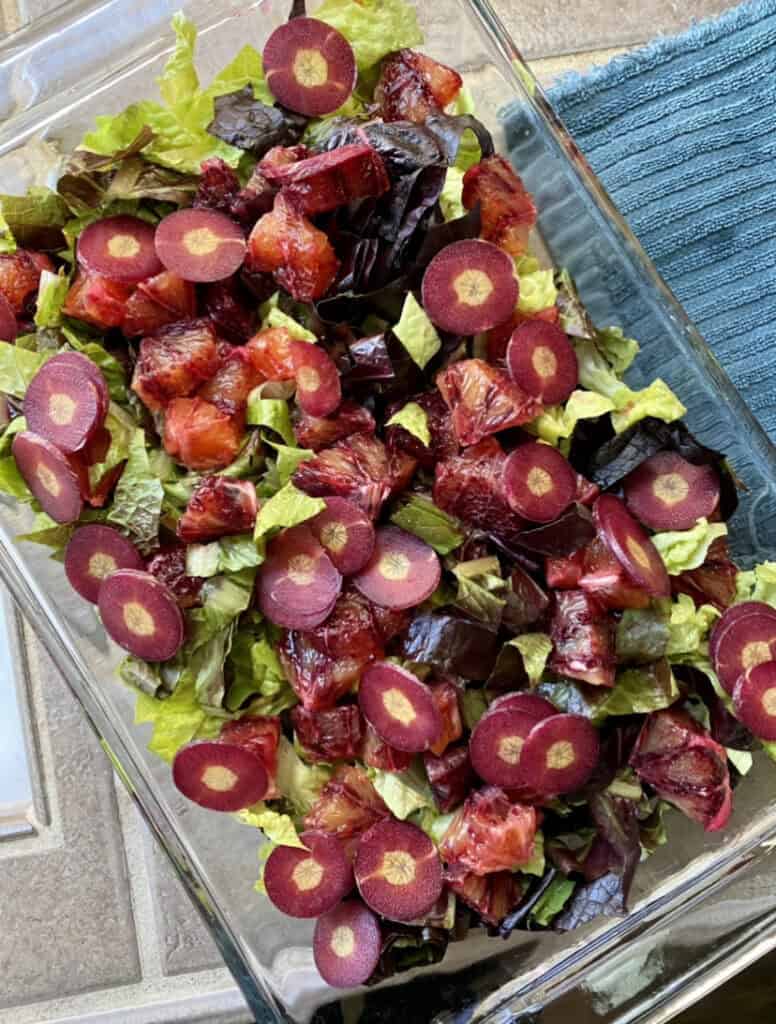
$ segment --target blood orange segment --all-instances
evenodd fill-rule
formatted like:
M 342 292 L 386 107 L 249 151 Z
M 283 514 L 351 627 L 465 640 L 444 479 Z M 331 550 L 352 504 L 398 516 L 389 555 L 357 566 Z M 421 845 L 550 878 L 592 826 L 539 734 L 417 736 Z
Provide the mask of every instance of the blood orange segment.
M 377 530 L 374 550 L 371 558 L 362 571 L 354 577 L 354 584 L 368 599 L 379 605 L 398 610 L 415 607 L 427 599 L 438 587 L 442 575 L 438 556 L 431 547 L 418 538 L 396 527 L 383 527 Z
M 269 544 L 266 561 L 260 569 L 257 581 L 259 607 L 271 622 L 287 628 L 309 630 L 323 622 L 332 610 L 341 589 L 342 579 L 323 549 L 306 526 L 298 526 L 283 532 Z
M 453 430 L 457 441 L 464 446 L 475 445 L 488 435 L 527 423 L 541 413 L 542 407 L 535 399 L 527 394 L 502 371 L 479 359 L 465 359 L 454 363 L 438 375 L 436 382 L 443 398 L 450 410 Z
M 334 908 L 354 886 L 353 870 L 345 854 L 343 845 L 336 839 L 323 833 L 308 832 L 302 837 L 306 848 L 279 846 L 272 851 L 265 865 L 263 879 L 269 898 L 276 907 L 289 916 L 299 918 L 315 918 Z
M 268 39 L 263 51 L 264 70 L 268 86 L 275 97 L 282 105 L 298 113 L 311 117 L 319 117 L 333 112 L 347 100 L 355 87 L 357 72 L 355 57 L 351 46 L 342 34 L 330 26 L 314 18 L 301 17 L 293 19 L 275 30 Z
M 436 848 L 430 838 L 416 826 L 405 822 L 384 821 L 376 824 L 362 836 L 357 851 L 354 866 L 356 882 L 361 896 L 370 908 L 390 920 L 413 921 L 428 913 L 440 896 L 442 889 L 442 867 Z
M 714 667 L 722 685 L 728 693 L 732 694 L 737 681 L 742 674 L 760 664 L 776 659 L 776 611 L 769 605 L 758 602 L 746 602 L 751 607 L 745 612 L 736 610 L 741 606 L 735 606 L 724 614 L 715 628 L 710 645 Z
M 670 593 L 670 584 L 667 571 L 659 553 L 644 530 L 630 514 L 621 500 L 608 493 L 597 498 L 594 508 L 594 519 L 601 538 L 609 548 L 633 582 L 654 597 L 668 597 Z
M 4 295 L 0 291 L 0 340 L 11 342 L 15 340 L 19 332 L 16 317 L 12 307 Z
M 161 272 L 163 268 L 154 246 L 154 229 L 152 225 L 138 218 L 126 215 L 120 215 L 95 221 L 83 230 L 78 239 L 77 248 L 77 257 L 79 264 L 92 274 L 97 274 L 113 280 L 128 283 L 138 283 Z
M 319 346 L 306 342 L 295 340 L 291 342 L 291 356 L 296 382 L 296 395 L 298 403 L 304 412 L 312 416 L 319 417 L 327 416 L 336 410 L 341 400 L 341 388 L 339 371 L 331 358 Z
M 564 332 L 556 325 L 540 319 L 533 319 L 520 324 L 512 334 L 506 353 L 507 368 L 511 377 L 523 390 L 546 404 L 555 404 L 565 401 L 577 386 L 579 377 L 578 364 L 575 352 Z
M 624 482 L 625 500 L 631 512 L 644 524 L 654 530 L 683 530 L 692 528 L 699 519 L 711 517 L 719 505 L 720 491 L 719 478 L 711 465 L 695 465 L 685 460 L 677 452 L 660 452 L 644 461 Z
M 599 740 L 597 730 L 586 718 L 574 714 L 557 714 L 534 724 L 523 745 L 520 757 L 523 781 L 527 788 L 548 797 L 556 796 L 575 791 L 582 787 L 590 777 L 598 761 L 599 753 Z
M 65 453 L 72 453 L 82 448 L 93 434 L 103 425 L 106 412 L 101 393 L 93 382 L 91 369 L 85 370 L 82 366 L 74 365 L 70 360 L 54 357 L 41 367 L 28 386 L 25 396 L 23 409 L 30 430 L 50 441 Z
M 424 765 L 435 802 L 442 813 L 446 813 L 459 806 L 463 802 L 475 783 L 475 777 L 470 760 L 468 744 L 464 743 L 449 748 L 440 756 L 436 756 L 429 751 L 423 755 Z
M 106 578 L 101 585 L 98 596 L 98 605 L 103 625 L 114 641 L 132 654 L 147 661 L 157 662 L 166 661 L 177 653 L 184 641 L 184 622 L 180 608 L 171 590 L 150 573 L 131 569 L 121 569 Z
M 316 924 L 313 940 L 313 953 L 316 966 L 324 981 L 332 987 L 351 988 L 365 983 L 374 972 L 378 964 L 382 947 L 382 939 L 378 918 L 360 900 L 353 899 L 344 902 L 320 917 Z
M 410 752 L 421 752 L 429 749 L 438 740 L 442 727 L 441 716 L 431 690 L 411 673 L 392 663 L 383 661 L 371 664 L 363 674 L 359 690 L 359 704 L 366 719 L 385 742 L 399 750 Z
M 142 557 L 132 542 L 113 528 L 99 524 L 89 524 L 76 530 L 66 548 L 64 565 L 68 580 L 77 593 L 92 603 L 97 603 L 100 586 L 105 578 L 119 569 L 132 569 L 141 570 L 145 567 Z
M 269 164 L 262 167 L 264 177 L 276 187 L 282 189 L 289 200 L 295 203 L 303 214 L 312 216 L 367 197 L 377 197 L 389 190 L 390 182 L 382 158 L 372 146 L 361 143 L 341 147 L 333 151 L 315 155 L 289 164 Z
M 78 475 L 63 453 L 49 441 L 30 431 L 23 431 L 13 439 L 12 452 L 20 472 L 28 487 L 43 509 L 51 518 L 60 523 L 70 523 L 78 519 L 83 509 L 82 493 Z
M 332 497 L 325 499 L 326 509 L 309 522 L 309 528 L 318 541 L 323 546 L 332 562 L 341 574 L 345 576 L 355 573 L 362 569 L 371 558 L 375 544 L 375 531 L 371 521 L 359 507 L 344 498 Z
M 506 253 L 491 243 L 479 240 L 466 240 L 453 243 L 440 251 L 431 262 L 425 272 L 422 284 L 423 306 L 428 316 L 438 327 L 455 334 L 469 335 L 492 328 L 508 319 L 512 314 L 518 299 L 518 284 L 512 261 Z
M 736 683 L 733 694 L 734 706 L 738 717 L 757 738 L 767 741 L 776 741 L 776 659 L 759 664 L 747 670 Z
M 164 218 L 157 227 L 155 237 L 156 254 L 165 268 L 187 281 L 204 283 L 219 281 L 229 277 L 237 271 L 244 261 L 246 250 L 246 241 L 241 227 L 225 215 L 215 211 L 200 209 L 178 210 Z
M 188 744 L 179 750 L 173 762 L 173 781 L 181 793 L 199 806 L 215 811 L 232 812 L 246 808 L 263 799 L 268 789 L 269 779 L 263 763 L 256 755 L 241 747 L 216 741 L 202 741 Z
M 520 515 L 533 522 L 550 522 L 558 518 L 568 507 L 574 499 L 577 487 L 576 474 L 566 459 L 554 447 L 536 442 L 530 442 L 519 446 L 509 455 L 504 465 L 503 478 L 504 490 L 510 507 Z

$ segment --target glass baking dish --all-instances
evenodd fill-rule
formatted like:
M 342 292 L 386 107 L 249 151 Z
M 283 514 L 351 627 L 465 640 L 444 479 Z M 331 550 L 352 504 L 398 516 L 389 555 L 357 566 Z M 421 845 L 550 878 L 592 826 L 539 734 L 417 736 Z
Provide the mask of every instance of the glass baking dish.
M 11 592 L 40 635 L 102 739 L 105 749 L 195 898 L 248 1002 L 257 1012 L 268 1002 L 280 1018 L 293 1022 L 386 1019 L 406 1005 L 423 1006 L 422 1019 L 443 1024 L 471 1020 L 531 1020 L 533 1007 L 559 1006 L 576 986 L 590 984 L 644 942 L 648 944 L 756 857 L 776 831 L 776 814 L 768 765 L 762 763 L 737 791 L 736 813 L 726 834 L 709 837 L 677 814 L 671 816 L 669 844 L 640 868 L 628 917 L 601 921 L 569 936 L 520 932 L 504 943 L 475 932 L 465 943 L 452 944 L 442 964 L 400 975 L 367 992 L 342 995 L 324 986 L 312 964 L 310 924 L 283 917 L 252 891 L 257 872 L 257 833 L 229 818 L 213 815 L 183 800 L 171 783 L 169 768 L 146 751 L 147 727 L 132 726 L 134 696 L 114 679 L 119 653 L 106 639 L 90 605 L 74 600 L 59 565 L 34 545 L 17 545 L 13 538 L 27 526 L 27 510 L 0 499 L 0 570 Z M 552 111 L 489 4 L 483 0 L 438 0 L 416 6 L 427 37 L 423 50 L 461 71 L 500 150 L 509 155 L 538 201 L 540 234 L 552 261 L 570 269 L 595 320 L 620 325 L 643 344 L 631 383 L 636 387 L 660 375 L 674 387 L 688 408 L 688 425 L 707 445 L 725 450 L 746 488 L 731 530 L 735 555 L 744 566 L 776 554 L 776 451 L 656 272 Z M 38 182 L 39 155 L 48 142 L 72 149 L 97 114 L 115 113 L 130 102 L 155 95 L 154 79 L 172 45 L 167 20 L 180 5 L 169 0 L 74 2 L 0 45 L 0 190 L 18 191 Z M 225 65 L 247 40 L 260 48 L 270 31 L 286 17 L 289 0 L 264 0 L 251 4 L 193 0 L 182 7 L 200 26 L 199 67 L 204 81 Z M 667 962 L 645 999 L 682 981 Z M 632 1002 L 625 1017 L 606 1015 L 606 1020 L 646 1020 Z

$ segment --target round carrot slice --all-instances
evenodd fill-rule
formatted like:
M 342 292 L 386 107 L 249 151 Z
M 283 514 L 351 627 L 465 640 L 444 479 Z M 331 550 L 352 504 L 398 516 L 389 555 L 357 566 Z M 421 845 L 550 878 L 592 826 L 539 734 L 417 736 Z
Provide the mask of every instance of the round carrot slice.
M 341 402 L 341 385 L 339 372 L 334 362 L 322 348 L 308 342 L 293 340 L 290 347 L 296 382 L 296 398 L 302 410 L 310 416 L 324 417 L 335 411 Z
M 531 790 L 548 797 L 557 796 L 575 791 L 582 787 L 590 777 L 598 761 L 599 753 L 599 740 L 596 728 L 584 717 L 574 714 L 557 714 L 534 724 L 523 745 L 520 756 L 523 783 Z
M 629 509 L 642 523 L 654 530 L 684 530 L 692 528 L 700 518 L 709 518 L 718 507 L 720 495 L 719 479 L 713 467 L 706 465 L 695 465 L 685 460 L 677 452 L 660 452 L 646 460 L 628 476 L 624 484 L 625 499 Z
M 733 699 L 737 716 L 752 733 L 761 740 L 776 741 L 776 660 L 770 660 L 749 669 L 741 676 L 734 688 Z
M 82 373 L 92 382 L 97 390 L 101 409 L 101 416 L 104 417 L 107 413 L 110 401 L 109 389 L 103 373 L 95 363 L 80 352 L 65 352 L 53 357 L 49 362 L 59 366 L 68 365 L 78 369 Z
M 576 354 L 567 337 L 560 327 L 539 319 L 533 319 L 520 324 L 512 334 L 506 353 L 507 368 L 512 379 L 526 392 L 546 404 L 555 404 L 565 401 L 577 387 L 579 374 Z
M 12 452 L 22 477 L 46 514 L 59 523 L 71 523 L 78 519 L 83 509 L 83 498 L 77 473 L 63 453 L 51 442 L 29 430 L 17 434 L 12 443 Z
M 748 602 L 745 604 L 756 607 L 745 612 L 736 610 L 743 606 L 735 606 L 724 613 L 714 631 L 710 645 L 714 667 L 722 685 L 728 693 L 732 694 L 735 686 L 742 674 L 760 664 L 776 659 L 776 610 L 761 602 Z
M 454 334 L 469 335 L 492 328 L 505 321 L 513 314 L 518 298 L 518 282 L 514 272 L 514 265 L 508 254 L 490 242 L 479 240 L 465 240 L 448 245 L 435 256 L 426 269 L 422 283 L 422 298 L 425 311 L 434 324 Z
M 263 763 L 259 757 L 242 747 L 213 741 L 201 741 L 191 743 L 181 748 L 176 755 L 173 764 L 173 782 L 182 794 L 195 803 L 207 809 L 224 812 L 234 812 L 251 806 L 264 798 L 269 787 L 269 778 Z
M 103 424 L 106 411 L 99 391 L 93 382 L 91 374 L 67 361 L 55 357 L 43 365 L 30 382 L 24 399 L 23 410 L 30 430 L 49 440 L 67 454 L 80 450 Z
M 77 246 L 77 260 L 86 270 L 113 280 L 129 283 L 138 283 L 157 274 L 163 269 L 154 246 L 154 227 L 145 221 L 128 215 L 119 215 L 98 220 L 89 225 L 79 236 Z
M 309 832 L 302 836 L 305 848 L 279 846 L 274 849 L 266 863 L 263 877 L 268 896 L 276 907 L 289 916 L 300 918 L 318 917 L 335 907 L 354 886 L 353 870 L 341 843 L 329 834 Z
M 558 713 L 558 709 L 548 700 L 534 693 L 522 692 L 507 693 L 494 700 L 487 709 L 486 714 L 490 714 L 497 711 L 510 710 L 517 710 L 537 721 Z
M 712 662 L 716 661 L 718 646 L 722 635 L 727 628 L 740 618 L 744 618 L 753 613 L 761 613 L 776 616 L 776 609 L 764 602 L 754 601 L 747 601 L 738 603 L 727 609 L 717 621 L 710 634 L 709 641 L 709 651 Z
M 0 340 L 11 342 L 15 340 L 18 334 L 18 324 L 12 307 L 4 295 L 0 292 Z
M 104 579 L 98 594 L 98 605 L 101 619 L 106 630 L 117 644 L 143 660 L 155 662 L 166 661 L 177 653 L 184 641 L 184 622 L 180 608 L 171 590 L 150 573 L 129 569 L 121 569 Z
M 259 607 L 271 622 L 290 629 L 310 630 L 325 620 L 331 612 L 341 589 L 342 578 L 321 546 L 306 526 L 297 526 L 278 535 L 269 546 L 266 560 L 259 571 L 257 582 Z
M 339 497 L 324 498 L 327 508 L 308 523 L 310 530 L 326 551 L 333 564 L 343 576 L 351 575 L 362 569 L 372 556 L 375 543 L 375 532 L 372 522 L 360 508 L 351 502 Z
M 414 607 L 426 600 L 438 587 L 442 575 L 438 556 L 432 548 L 417 537 L 398 528 L 390 526 L 377 529 L 374 550 L 368 563 L 354 578 L 353 582 L 363 595 L 376 604 L 396 610 L 402 610 Z
M 436 902 L 442 892 L 442 865 L 434 843 L 420 828 L 407 822 L 381 821 L 371 827 L 361 838 L 356 854 L 354 870 L 357 885 L 362 898 L 372 910 L 390 920 L 401 921 L 413 921 L 428 913 Z
M 202 283 L 219 281 L 229 277 L 239 269 L 245 259 L 246 243 L 242 229 L 226 215 L 213 210 L 201 209 L 183 209 L 168 215 L 157 226 L 155 238 L 156 252 L 164 267 L 186 281 Z
M 101 524 L 88 524 L 75 531 L 66 548 L 64 566 L 69 582 L 76 592 L 90 602 L 97 604 L 100 587 L 105 578 L 120 569 L 143 570 L 144 564 L 143 559 L 134 544 L 115 529 Z
M 670 584 L 667 571 L 658 551 L 642 527 L 630 514 L 620 499 L 605 493 L 597 499 L 594 508 L 594 520 L 601 538 L 621 565 L 629 578 L 638 586 L 654 597 L 668 597 L 670 593 Z
M 366 982 L 377 968 L 382 948 L 382 938 L 378 918 L 359 899 L 345 901 L 321 916 L 316 923 L 313 940 L 313 951 L 315 963 L 322 978 L 329 986 L 341 988 L 353 988 Z
M 562 454 L 550 445 L 533 442 L 529 442 L 521 445 L 510 454 L 504 464 L 502 480 L 507 501 L 513 510 L 532 522 L 550 522 L 558 518 L 574 500 L 577 488 L 576 473 Z
M 267 83 L 272 93 L 281 104 L 291 110 L 309 117 L 319 117 L 334 112 L 349 98 L 356 84 L 357 70 L 353 49 L 341 33 L 329 25 L 314 18 L 300 17 L 291 20 L 278 28 L 271 34 L 263 50 L 263 64 Z
M 442 730 L 442 719 L 431 690 L 411 673 L 390 662 L 377 662 L 370 665 L 363 674 L 359 690 L 359 704 L 366 719 L 385 742 L 400 751 L 421 752 L 431 748 L 437 741 Z
M 479 777 L 490 784 L 509 789 L 520 787 L 524 778 L 520 765 L 521 754 L 527 737 L 536 723 L 542 719 L 513 707 L 503 706 L 501 710 L 489 711 L 482 717 L 473 730 L 470 740 L 469 752 L 472 766 Z

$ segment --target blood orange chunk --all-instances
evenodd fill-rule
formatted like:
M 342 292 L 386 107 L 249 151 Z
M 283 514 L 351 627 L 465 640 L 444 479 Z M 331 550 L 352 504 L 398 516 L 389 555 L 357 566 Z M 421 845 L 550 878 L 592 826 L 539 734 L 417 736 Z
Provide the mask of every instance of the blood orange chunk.
M 507 501 L 514 510 L 532 522 L 550 522 L 558 518 L 573 501 L 576 491 L 576 474 L 562 454 L 550 445 L 530 442 L 517 447 L 507 458 L 504 466 L 503 483 Z
M 181 793 L 199 806 L 215 811 L 232 812 L 246 808 L 263 799 L 268 789 L 268 777 L 262 761 L 253 753 L 241 747 L 216 741 L 201 741 L 187 744 L 178 751 L 173 762 L 173 781 Z
M 405 822 L 386 821 L 377 823 L 361 837 L 353 867 L 360 895 L 374 911 L 391 920 L 410 921 L 420 918 L 434 906 L 442 891 L 442 871 L 440 858 L 432 841 L 420 828 Z
M 582 551 L 582 572 L 578 581 L 578 586 L 593 597 L 605 608 L 618 609 L 633 609 L 646 608 L 650 602 L 650 595 L 646 590 L 634 583 L 621 562 L 612 552 L 602 538 L 596 536 Z
M 358 506 L 342 498 L 332 497 L 326 499 L 326 509 L 315 517 L 309 524 L 311 531 L 328 553 L 329 557 L 339 571 L 344 575 L 350 575 L 362 569 L 371 558 L 375 544 L 375 532 L 371 521 Z
M 518 299 L 518 284 L 512 261 L 507 254 L 491 243 L 479 240 L 466 240 L 449 244 L 434 257 L 425 272 L 422 284 L 423 306 L 430 319 L 439 327 L 454 334 L 469 335 L 492 328 L 510 318 Z
M 285 196 L 297 206 L 301 213 L 312 216 L 367 197 L 378 197 L 389 189 L 390 183 L 382 158 L 372 146 L 365 144 L 344 145 L 335 151 L 320 154 L 286 165 L 263 165 L 263 174 L 269 182 L 283 190 Z
M 83 354 L 76 352 L 65 352 L 54 357 L 48 362 L 60 366 L 68 365 L 76 369 L 87 377 L 97 390 L 100 407 L 100 413 L 103 418 L 107 413 L 110 401 L 110 395 L 108 385 L 102 372 L 94 362 Z M 107 432 L 98 431 L 93 438 L 89 439 L 89 448 L 96 443 L 98 436 Z M 107 452 L 106 448 L 99 457 L 90 460 L 94 462 L 102 460 Z M 108 443 L 111 437 L 108 433 Z M 99 449 L 92 449 L 93 453 Z
M 549 557 L 545 559 L 545 575 L 548 587 L 552 589 L 574 589 L 578 587 L 580 580 L 585 572 L 585 549 L 581 548 L 571 555 L 560 557 Z
M 143 560 L 133 543 L 113 528 L 98 524 L 90 524 L 77 529 L 68 543 L 65 553 L 65 571 L 71 585 L 83 598 L 97 604 L 99 589 L 103 580 L 118 569 L 133 569 L 140 570 L 144 568 Z
M 322 418 L 303 414 L 294 425 L 294 434 L 299 445 L 317 452 L 345 438 L 357 433 L 374 434 L 376 425 L 373 416 L 367 409 L 349 400 L 344 400 L 334 415 Z
M 600 745 L 596 728 L 584 716 L 573 714 L 558 714 L 546 718 L 533 725 L 524 742 L 520 756 L 520 764 L 523 782 L 529 789 L 548 797 L 553 797 L 578 790 L 587 782 L 598 762 Z
M 244 429 L 237 419 L 200 398 L 176 398 L 169 403 L 165 412 L 164 449 L 174 458 L 188 468 L 198 470 L 215 470 L 224 468 L 232 463 L 239 452 L 244 435 Z
M 103 393 L 94 383 L 92 370 L 55 357 L 41 367 L 28 386 L 25 396 L 23 409 L 30 430 L 49 440 L 65 453 L 72 453 L 82 448 L 93 434 L 102 426 L 107 411 L 103 401 Z
M 469 871 L 480 876 L 503 870 L 511 871 L 532 860 L 538 822 L 536 810 L 532 807 L 511 801 L 501 789 L 489 786 L 471 793 L 449 826 L 440 845 L 440 856 L 459 874 Z
M 127 314 L 128 303 L 133 290 L 131 285 L 95 274 L 87 273 L 79 269 L 63 304 L 62 311 L 67 316 L 86 322 L 104 331 L 109 329 L 122 327 Z
M 452 414 L 452 423 L 458 442 L 466 446 L 476 444 L 488 435 L 526 423 L 540 414 L 542 407 L 534 398 L 526 394 L 503 372 L 478 359 L 469 359 L 454 363 L 437 376 L 437 385 Z
M 712 516 L 719 504 L 720 488 L 718 475 L 711 465 L 694 465 L 675 452 L 660 452 L 644 461 L 624 482 L 625 499 L 630 510 L 642 523 L 655 530 L 684 530 L 693 527 L 699 518 Z
M 205 285 L 202 290 L 202 310 L 210 319 L 220 336 L 236 344 L 245 344 L 253 333 L 255 328 L 254 304 L 248 291 L 241 284 L 238 275 Z
M 481 214 L 481 237 L 495 244 L 514 257 L 522 255 L 526 250 L 531 229 L 536 221 L 536 208 L 521 179 L 503 157 L 495 155 L 481 161 L 465 173 L 462 197 L 463 205 L 470 210 L 479 203 Z
M 440 757 L 428 751 L 423 755 L 424 765 L 436 804 L 441 812 L 448 813 L 462 803 L 474 785 L 475 777 L 470 760 L 468 744 L 464 743 L 453 747 L 448 747 Z
M 323 833 L 307 832 L 303 837 L 305 848 L 278 846 L 272 851 L 265 865 L 263 879 L 269 898 L 276 907 L 289 916 L 299 918 L 314 918 L 326 913 L 339 903 L 354 886 L 352 867 L 339 841 Z
M 402 49 L 387 56 L 383 61 L 374 97 L 384 121 L 410 121 L 422 125 L 430 115 L 442 112 L 446 106 L 455 99 L 462 85 L 462 78 L 454 69 L 442 64 L 423 54 L 409 49 Z
M 313 953 L 316 966 L 322 978 L 328 985 L 338 988 L 353 988 L 366 982 L 377 968 L 382 948 L 382 938 L 378 919 L 361 901 L 353 899 L 344 902 L 319 918 L 316 924 L 313 939 Z
M 747 670 L 740 678 L 736 684 L 733 695 L 736 714 L 755 736 L 763 740 L 770 741 L 776 740 L 776 660 L 771 660 L 757 665 Z
M 152 278 L 139 284 L 128 301 L 122 331 L 126 336 L 145 335 L 152 335 L 162 327 L 182 319 L 189 320 L 195 316 L 197 306 L 195 285 L 168 271 L 163 271 Z
M 379 605 L 398 610 L 411 608 L 423 603 L 436 589 L 441 579 L 441 569 L 438 556 L 432 548 L 414 535 L 393 526 L 379 528 L 376 534 L 374 551 L 368 563 L 354 578 L 355 585 L 368 599 Z
M 30 490 L 43 509 L 51 518 L 60 523 L 70 523 L 78 519 L 83 509 L 83 502 L 81 488 L 77 474 L 63 453 L 49 441 L 30 431 L 22 431 L 13 439 L 12 452 L 20 472 Z
M 295 707 L 291 713 L 291 717 L 297 740 L 301 746 L 305 756 L 309 761 L 330 763 L 340 760 L 352 760 L 357 757 L 361 745 L 362 733 L 361 716 L 357 705 L 341 705 L 328 710 L 310 711 L 300 706 Z
M 644 530 L 630 514 L 620 499 L 605 493 L 598 498 L 594 507 L 594 519 L 601 538 L 611 550 L 633 582 L 654 597 L 666 597 L 670 595 L 670 584 L 667 571 L 659 553 Z
M 175 321 L 178 317 L 149 296 L 138 287 L 134 291 L 127 302 L 121 324 L 121 330 L 126 338 L 133 338 L 138 336 L 152 334 L 163 327 Z
M 243 533 L 253 529 L 257 512 L 257 499 L 253 482 L 217 476 L 207 476 L 197 485 L 177 526 L 178 536 L 187 543 L 203 543 L 225 536 Z
M 310 641 L 309 633 L 289 631 L 284 634 L 279 650 L 279 655 L 285 674 L 304 707 L 312 710 L 333 707 L 339 698 L 350 691 L 358 681 L 367 659 L 348 656 L 335 659 L 319 651 Z
M 390 662 L 378 662 L 369 666 L 363 674 L 359 691 L 359 704 L 364 715 L 380 736 L 390 745 L 400 750 L 411 752 L 421 752 L 430 748 L 439 738 L 442 727 L 441 715 L 429 687 L 409 672 Z
M 204 579 L 187 575 L 186 570 L 186 546 L 181 543 L 162 547 L 147 563 L 146 570 L 167 586 L 173 594 L 181 608 L 193 607 L 201 602 L 201 595 Z
M 398 772 L 405 771 L 411 764 L 414 756 L 412 752 L 400 751 L 386 743 L 378 734 L 371 724 L 366 723 L 362 733 L 362 745 L 359 754 L 359 759 L 369 767 L 391 772 Z
M 242 417 L 246 411 L 248 397 L 253 389 L 265 379 L 257 372 L 249 353 L 242 347 L 234 347 L 222 342 L 219 346 L 220 352 L 220 363 L 215 375 L 198 391 L 198 395 L 228 414 Z
M 83 230 L 78 239 L 77 248 L 77 260 L 88 272 L 126 283 L 135 283 L 148 279 L 161 272 L 163 268 L 154 246 L 154 227 L 144 220 L 126 215 L 119 215 L 95 221 Z
M 710 545 L 703 564 L 695 569 L 686 570 L 671 579 L 672 594 L 684 593 L 691 597 L 696 605 L 711 604 L 723 613 L 736 599 L 736 581 L 739 570 L 731 558 L 726 538 L 718 537 Z
M 335 772 L 334 776 L 324 787 L 315 803 L 304 819 L 306 829 L 321 831 L 342 839 L 348 839 L 361 835 L 377 822 L 390 816 L 390 812 L 375 789 L 365 770 L 361 766 L 342 765 Z
M 239 269 L 245 257 L 246 243 L 242 228 L 224 214 L 212 210 L 196 209 L 178 210 L 164 218 L 156 228 L 155 243 L 157 255 L 164 267 L 186 280 L 194 282 L 210 282 L 219 281 L 229 277 Z
M 569 590 L 555 593 L 555 608 L 551 624 L 551 635 L 554 650 L 549 664 L 553 671 L 595 685 L 610 687 L 614 685 L 616 660 L 614 624 L 593 597 L 580 590 Z
M 307 640 L 324 654 L 333 659 L 352 658 L 363 660 L 382 657 L 383 649 L 387 643 L 407 626 L 409 618 L 403 611 L 395 611 L 375 605 L 362 595 L 351 583 L 347 585 L 338 599 L 332 612 L 323 623 L 307 633 Z
M 17 248 L 15 252 L 0 255 L 0 292 L 9 304 L 14 316 L 23 318 L 32 311 L 32 306 L 38 290 L 42 270 L 55 271 L 51 258 L 42 253 Z
M 438 740 L 430 747 L 430 751 L 440 757 L 450 745 L 461 737 L 463 733 L 463 724 L 460 711 L 458 687 L 452 682 L 447 680 L 430 685 L 432 696 L 439 712 L 442 727 Z
M 276 717 L 252 715 L 244 715 L 239 719 L 226 722 L 222 727 L 219 736 L 220 742 L 227 743 L 242 747 L 253 753 L 262 761 L 270 780 L 265 799 L 273 799 L 280 795 L 276 785 L 279 743 L 281 732 L 280 720 Z
M 277 283 L 299 301 L 310 302 L 320 298 L 328 291 L 335 279 L 339 263 L 327 235 L 317 228 L 280 193 L 276 198 L 271 212 L 264 215 L 258 220 L 249 237 L 250 265 L 252 270 L 273 274 Z
M 524 773 L 520 765 L 524 745 L 528 734 L 539 719 L 514 707 L 506 706 L 499 710 L 490 711 L 482 717 L 473 730 L 470 742 L 470 756 L 473 767 L 478 776 L 488 783 L 508 789 L 520 788 L 524 782 Z
M 295 18 L 276 29 L 269 37 L 263 51 L 264 72 L 271 92 L 282 105 L 298 113 L 311 117 L 320 117 L 337 110 L 350 96 L 355 86 L 357 74 L 355 57 L 351 46 L 342 34 L 327 24 L 314 18 L 300 17 Z
M 317 346 L 308 342 L 293 340 L 291 344 L 291 355 L 296 381 L 296 395 L 298 403 L 305 413 L 318 417 L 326 416 L 334 412 L 341 402 L 341 389 L 339 372 L 335 364 L 325 351 Z
M 537 318 L 523 323 L 513 332 L 506 353 L 506 361 L 510 376 L 523 390 L 545 404 L 556 404 L 566 400 L 578 384 L 578 366 L 576 354 L 564 332 L 556 325 Z
M 98 598 L 100 616 L 105 628 L 115 642 L 136 656 L 147 661 L 166 661 L 178 651 L 184 641 L 184 621 L 174 595 L 167 586 L 149 573 L 132 569 L 121 569 L 106 578 L 100 588 Z
M 269 544 L 266 560 L 260 569 L 257 581 L 258 602 L 263 613 L 274 623 L 292 629 L 311 629 L 325 620 L 330 613 L 340 591 L 342 579 L 323 549 L 306 526 L 298 526 L 284 531 Z
M 270 328 L 261 331 L 252 337 L 245 347 L 246 352 L 250 357 L 255 369 L 268 380 L 275 381 L 291 380 L 295 376 L 291 352 L 292 335 L 284 328 Z
M 517 907 L 524 895 L 525 887 L 519 876 L 509 871 L 502 871 L 483 876 L 479 876 L 471 872 L 462 873 L 450 872 L 446 873 L 446 880 L 450 888 L 462 902 L 474 910 L 484 922 L 496 928 L 510 912 Z
M 17 321 L 12 307 L 1 291 L 0 293 L 0 340 L 9 342 L 13 342 L 19 333 Z
M 138 361 L 135 368 L 132 386 L 149 408 L 156 410 L 163 408 L 170 399 L 189 396 L 217 372 L 219 361 L 216 333 L 208 320 L 175 322 L 142 341 Z
M 769 605 L 758 602 L 746 602 L 751 607 L 745 612 L 735 610 L 740 606 L 735 606 L 725 613 L 715 627 L 710 644 L 714 666 L 721 683 L 727 692 L 732 694 L 737 681 L 742 674 L 758 665 L 776 659 L 776 611 Z

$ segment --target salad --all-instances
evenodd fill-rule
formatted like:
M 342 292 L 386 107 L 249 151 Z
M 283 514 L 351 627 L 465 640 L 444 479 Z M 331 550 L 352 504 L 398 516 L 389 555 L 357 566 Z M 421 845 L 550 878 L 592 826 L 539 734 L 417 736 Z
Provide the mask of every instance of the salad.
M 163 102 L 142 101 L 104 118 L 59 165 L 55 188 L 0 198 L 0 390 L 4 395 L 0 490 L 35 513 L 24 541 L 47 546 L 125 656 L 120 679 L 137 693 L 136 722 L 152 726 L 149 749 L 170 763 L 174 784 L 190 801 L 264 832 L 256 909 L 316 920 L 313 945 L 317 970 L 330 986 L 351 987 L 439 959 L 473 927 L 504 937 L 516 929 L 571 930 L 602 914 L 624 913 L 637 865 L 668 840 L 671 806 L 710 832 L 724 828 L 756 745 L 776 759 L 776 562 L 742 570 L 732 561 L 727 536 L 739 485 L 724 456 L 696 439 L 683 423 L 684 406 L 662 379 L 635 391 L 623 379 L 639 348 L 620 328 L 594 325 L 566 271 L 541 264 L 532 249 L 536 209 L 516 170 L 497 152 L 459 73 L 424 54 L 414 9 L 403 0 L 325 0 L 312 18 L 299 3 L 258 53 L 250 44 L 204 89 L 194 68 L 195 27 L 180 14 L 172 20 L 177 42 L 158 83 Z

